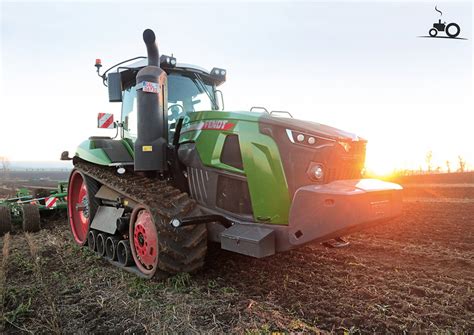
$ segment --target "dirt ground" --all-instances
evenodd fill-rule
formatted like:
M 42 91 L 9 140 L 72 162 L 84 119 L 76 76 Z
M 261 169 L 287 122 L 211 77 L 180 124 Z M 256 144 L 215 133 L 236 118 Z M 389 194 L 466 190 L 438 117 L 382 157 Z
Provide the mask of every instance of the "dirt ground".
M 348 248 L 330 249 L 318 244 L 259 260 L 221 250 L 216 246 L 210 246 L 206 267 L 198 273 L 191 275 L 183 274 L 158 282 L 145 281 L 110 265 L 85 249 L 81 249 L 73 243 L 65 220 L 45 223 L 44 230 L 35 234 L 18 233 L 4 236 L 0 243 L 2 254 L 0 264 L 1 333 L 146 333 L 197 333 L 210 332 L 257 333 L 273 331 L 288 331 L 351 333 L 400 333 L 404 332 L 443 333 L 474 333 L 474 192 L 458 187 L 440 187 L 432 186 L 407 188 L 403 216 L 389 223 L 348 237 L 351 244 Z

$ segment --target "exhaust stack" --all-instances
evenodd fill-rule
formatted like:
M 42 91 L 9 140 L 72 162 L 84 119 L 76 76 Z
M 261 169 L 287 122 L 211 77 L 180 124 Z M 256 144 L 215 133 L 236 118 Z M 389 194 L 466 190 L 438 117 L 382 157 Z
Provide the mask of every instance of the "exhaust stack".
M 134 145 L 135 152 L 134 165 L 135 171 L 152 171 L 163 172 L 167 170 L 167 165 L 166 150 L 168 142 L 167 99 L 167 74 L 159 67 L 159 53 L 154 32 L 147 28 L 143 33 L 143 38 L 147 49 L 148 65 L 139 71 L 136 77 L 137 101 L 137 138 Z

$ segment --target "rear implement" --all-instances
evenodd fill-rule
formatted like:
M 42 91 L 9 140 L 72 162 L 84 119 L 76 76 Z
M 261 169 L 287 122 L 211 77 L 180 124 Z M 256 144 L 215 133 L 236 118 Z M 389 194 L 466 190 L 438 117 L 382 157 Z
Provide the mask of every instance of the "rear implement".
M 12 230 L 16 224 L 20 225 L 23 231 L 30 232 L 36 232 L 40 230 L 41 218 L 49 219 L 51 216 L 64 214 L 67 206 L 67 182 L 60 182 L 55 190 L 42 189 L 30 191 L 27 187 L 18 189 L 15 196 L 4 199 L 0 199 L 0 236 Z

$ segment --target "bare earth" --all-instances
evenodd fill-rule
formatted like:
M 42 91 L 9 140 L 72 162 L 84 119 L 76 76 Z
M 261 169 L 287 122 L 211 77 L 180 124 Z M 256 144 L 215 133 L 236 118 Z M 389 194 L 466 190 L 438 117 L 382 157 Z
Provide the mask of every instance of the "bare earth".
M 223 251 L 215 246 L 210 246 L 206 268 L 196 274 L 175 276 L 159 282 L 144 281 L 108 264 L 86 250 L 76 247 L 71 239 L 66 220 L 44 223 L 44 230 L 35 234 L 16 233 L 1 238 L 0 247 L 3 251 L 0 263 L 1 324 L 0 333 L 118 333 L 173 332 L 198 333 L 207 332 L 326 331 L 338 333 L 438 332 L 474 333 L 474 203 L 470 200 L 474 199 L 473 187 L 438 187 L 431 185 L 425 188 L 417 187 L 407 189 L 403 217 L 384 225 L 350 236 L 351 247 L 341 249 L 329 249 L 320 245 L 310 245 L 297 250 L 260 260 Z

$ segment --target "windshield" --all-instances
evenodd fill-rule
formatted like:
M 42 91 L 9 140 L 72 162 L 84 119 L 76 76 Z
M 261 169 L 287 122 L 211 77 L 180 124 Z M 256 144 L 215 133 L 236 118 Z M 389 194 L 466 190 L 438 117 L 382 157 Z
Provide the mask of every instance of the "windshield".
M 215 110 L 218 108 L 215 105 L 214 86 L 208 85 L 203 82 L 199 76 L 187 76 L 176 73 L 168 76 L 168 106 L 169 108 L 175 105 L 179 105 L 185 112 L 189 112 L 209 110 Z
M 185 113 L 201 111 L 218 110 L 216 103 L 214 86 L 205 83 L 197 74 L 188 74 L 172 73 L 168 75 L 168 120 L 170 135 L 174 132 L 175 125 L 178 118 L 183 117 Z M 133 86 L 124 91 L 123 95 L 122 112 L 122 120 L 124 128 L 125 136 L 134 139 L 137 137 L 137 109 L 136 88 Z M 172 136 L 169 136 L 171 142 Z

